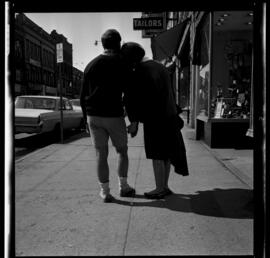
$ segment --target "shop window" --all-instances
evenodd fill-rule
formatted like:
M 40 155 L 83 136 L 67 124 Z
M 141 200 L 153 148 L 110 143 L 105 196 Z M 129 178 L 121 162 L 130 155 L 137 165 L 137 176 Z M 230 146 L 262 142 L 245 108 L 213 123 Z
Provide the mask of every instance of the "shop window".
M 49 53 L 49 67 L 52 68 L 53 68 L 53 58 L 51 53 Z
M 37 68 L 36 71 L 37 76 L 36 74 L 37 77 L 37 82 L 40 83 L 41 82 L 40 79 L 40 68 Z
M 36 59 L 35 50 L 35 44 L 32 42 L 30 42 L 30 58 L 35 59 Z
M 37 60 L 39 60 L 40 62 L 41 56 L 41 47 L 39 46 L 37 46 Z
M 37 81 L 37 77 L 36 74 L 37 76 L 36 69 L 34 66 L 32 69 L 32 77 L 33 75 L 32 81 L 35 82 Z
M 48 61 L 47 50 L 44 49 L 43 54 L 43 62 L 44 66 L 47 66 L 48 65 Z
M 48 85 L 47 84 L 47 73 L 48 72 L 44 71 L 43 76 L 44 84 Z
M 29 51 L 30 53 L 30 43 L 28 39 L 26 39 L 25 44 L 25 55 L 27 59 L 28 59 L 30 55 Z
M 42 83 L 42 73 L 41 68 L 38 68 L 38 79 L 39 83 Z
M 54 86 L 54 78 L 53 73 L 50 73 L 49 80 L 49 84 L 50 86 Z
M 16 69 L 16 81 L 19 81 L 20 83 L 21 79 L 21 70 Z
M 247 11 L 242 11 L 240 12 L 228 12 L 229 16 L 223 17 L 221 12 L 214 13 L 213 36 L 213 59 L 211 97 L 211 118 L 236 119 L 250 119 L 251 81 L 252 53 L 252 26 L 249 25 L 252 23 L 252 18 Z
M 179 95 L 178 93 L 179 99 L 179 103 L 181 108 L 184 109 L 190 109 L 189 105 L 189 100 L 190 96 L 189 92 L 190 82 L 190 67 L 188 66 L 186 67 L 184 67 L 183 70 L 180 71 L 179 82 Z
M 35 43 L 34 45 L 34 59 L 37 60 L 38 60 L 38 47 Z
M 15 57 L 18 58 L 22 58 L 22 51 L 21 42 L 18 40 L 16 40 L 15 43 Z
M 209 95 L 208 97 L 210 82 L 210 63 L 209 65 L 210 60 L 209 53 L 209 29 L 210 23 L 209 14 L 204 20 L 203 26 L 202 24 L 201 27 L 199 38 L 200 36 L 199 42 L 201 42 L 200 47 L 200 62 L 198 80 L 198 115 L 207 116 L 208 116 L 208 103 Z
M 30 69 L 29 65 L 26 65 L 26 80 L 29 81 L 30 81 Z

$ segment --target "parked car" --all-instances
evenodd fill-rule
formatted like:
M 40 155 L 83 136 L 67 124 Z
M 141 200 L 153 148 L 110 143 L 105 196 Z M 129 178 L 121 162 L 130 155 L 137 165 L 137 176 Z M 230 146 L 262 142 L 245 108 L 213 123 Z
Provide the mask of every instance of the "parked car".
M 52 96 L 35 96 L 25 95 L 23 96 L 18 96 L 15 101 L 15 133 L 41 133 L 50 132 L 54 131 L 59 132 L 61 127 L 60 102 L 60 97 Z M 84 127 L 84 122 L 82 112 L 78 112 L 74 110 L 73 106 L 67 98 L 63 98 L 63 103 L 62 107 L 63 113 L 63 126 L 64 130 L 75 129 L 80 129 Z
M 80 103 L 80 99 L 71 99 L 70 101 L 72 105 L 74 110 L 77 111 L 82 112 L 81 106 Z

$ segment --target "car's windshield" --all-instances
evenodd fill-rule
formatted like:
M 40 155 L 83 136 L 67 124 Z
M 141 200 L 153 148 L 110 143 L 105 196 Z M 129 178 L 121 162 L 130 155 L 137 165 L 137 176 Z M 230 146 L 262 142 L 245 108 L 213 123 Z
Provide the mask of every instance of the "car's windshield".
M 27 97 L 17 97 L 15 101 L 15 108 L 22 108 L 39 109 L 43 109 L 54 110 L 56 106 L 56 101 L 55 99 L 45 98 Z
M 72 99 L 74 100 L 70 100 L 72 104 L 72 105 L 80 107 L 80 100 L 78 99 Z

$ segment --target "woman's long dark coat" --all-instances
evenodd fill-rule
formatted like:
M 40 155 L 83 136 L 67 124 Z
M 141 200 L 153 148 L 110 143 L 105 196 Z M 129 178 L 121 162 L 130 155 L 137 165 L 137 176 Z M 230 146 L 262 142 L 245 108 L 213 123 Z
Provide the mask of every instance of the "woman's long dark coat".
M 166 68 L 161 64 L 153 60 L 147 60 L 147 61 L 140 63 L 131 77 L 131 84 L 128 86 L 125 98 L 127 112 L 129 117 L 132 121 L 136 120 L 142 122 L 144 126 L 144 137 L 146 157 L 150 159 L 166 160 L 169 159 L 174 167 L 176 173 L 183 175 L 188 175 L 188 170 L 185 145 L 183 139 L 182 134 L 177 122 L 177 113 L 176 106 L 171 84 L 170 75 Z

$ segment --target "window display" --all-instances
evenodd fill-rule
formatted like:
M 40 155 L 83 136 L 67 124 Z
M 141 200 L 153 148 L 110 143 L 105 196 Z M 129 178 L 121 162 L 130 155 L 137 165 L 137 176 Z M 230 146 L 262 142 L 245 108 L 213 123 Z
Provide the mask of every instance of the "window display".
M 240 93 L 237 98 L 219 98 L 217 99 L 215 104 L 214 105 L 215 109 L 214 110 L 214 114 L 213 118 L 248 118 L 249 116 L 249 102 L 246 98 L 245 94 L 244 93 Z
M 211 101 L 210 114 L 211 112 L 211 118 L 238 119 L 250 119 L 251 81 L 252 53 L 252 29 L 243 22 L 237 26 L 225 27 L 228 22 L 224 20 L 224 24 L 219 26 L 214 27 L 213 40 L 213 57 L 214 55 L 212 70 Z M 235 15 L 242 15 L 244 18 L 244 13 L 232 13 L 230 14 L 232 26 L 237 21 L 233 19 Z M 214 19 L 217 20 L 220 16 L 216 14 Z
M 199 90 L 198 94 L 199 114 L 197 115 L 208 116 L 208 103 L 209 95 L 208 97 L 209 92 L 210 78 L 210 67 L 209 62 L 210 64 L 209 51 L 209 14 L 208 16 L 205 20 L 200 34 L 201 49 L 200 53 L 201 53 L 200 61 L 201 59 L 201 64 L 199 67 L 199 77 L 198 86 Z
M 204 51 L 204 55 L 201 53 L 194 56 L 201 62 L 191 63 L 198 66 L 194 68 L 195 73 L 196 99 L 195 105 L 196 115 L 196 139 L 202 139 L 212 148 L 221 148 L 252 147 L 252 142 L 246 135 L 252 114 L 252 68 L 252 41 L 253 37 L 252 24 L 252 18 L 248 11 L 226 12 L 220 12 L 211 12 L 210 15 L 211 26 L 207 26 L 207 21 L 201 28 L 200 40 L 197 44 L 201 46 L 199 50 Z M 196 42 L 197 28 L 196 26 L 194 46 Z M 211 43 L 209 47 L 208 43 Z
M 222 85 L 217 85 L 216 96 L 212 101 L 211 106 L 211 114 L 213 118 L 250 118 L 250 99 L 251 91 L 250 93 L 251 85 L 251 54 L 248 49 L 243 52 L 227 52 L 227 61 L 229 64 L 229 82 L 230 84 L 227 90 L 223 90 Z M 222 103 L 221 113 L 219 115 L 219 107 Z M 245 43 L 243 41 L 243 46 Z

